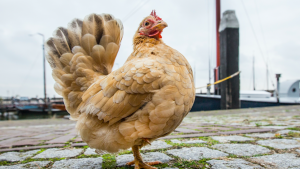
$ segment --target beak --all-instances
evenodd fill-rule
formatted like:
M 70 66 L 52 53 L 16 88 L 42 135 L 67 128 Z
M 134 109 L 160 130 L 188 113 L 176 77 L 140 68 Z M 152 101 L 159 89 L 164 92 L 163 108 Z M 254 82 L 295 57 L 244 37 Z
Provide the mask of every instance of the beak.
M 154 26 L 157 30 L 161 31 L 165 28 L 168 27 L 167 23 L 161 20 L 160 21 L 159 20 L 155 26 Z

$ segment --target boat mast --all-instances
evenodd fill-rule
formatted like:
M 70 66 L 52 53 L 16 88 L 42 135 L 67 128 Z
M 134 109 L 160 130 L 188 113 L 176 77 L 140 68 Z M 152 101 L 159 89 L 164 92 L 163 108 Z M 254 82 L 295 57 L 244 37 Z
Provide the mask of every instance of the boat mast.
M 255 58 L 253 54 L 253 90 L 255 90 Z
M 209 59 L 209 85 L 211 82 L 211 70 L 210 72 L 211 69 L 210 65 L 211 67 L 210 62 L 210 56 Z
M 209 70 L 208 68 L 209 74 L 209 81 L 207 89 L 207 95 L 208 95 L 212 94 L 210 93 L 211 85 L 210 87 L 211 81 L 211 74 L 210 69 L 211 71 L 210 62 L 210 56 L 209 58 Z
M 268 83 L 269 75 L 268 66 L 268 62 L 266 65 L 266 73 L 267 87 L 267 91 L 269 91 L 268 85 L 269 87 Z
M 46 85 L 46 73 L 45 58 L 45 39 L 44 34 L 40 33 L 36 33 L 41 36 L 42 36 L 43 40 L 43 47 L 42 45 L 43 49 L 43 75 L 44 91 L 44 99 L 43 112 L 45 112 L 45 108 L 47 104 L 47 100 Z
M 196 63 L 195 65 L 196 61 L 194 64 L 194 86 L 196 86 Z

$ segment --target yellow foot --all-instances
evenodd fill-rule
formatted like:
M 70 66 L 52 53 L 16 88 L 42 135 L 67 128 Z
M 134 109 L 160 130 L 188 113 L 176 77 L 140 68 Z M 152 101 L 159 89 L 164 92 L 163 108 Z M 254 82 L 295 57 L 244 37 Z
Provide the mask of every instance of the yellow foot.
M 155 165 L 163 163 L 159 161 L 149 162 L 142 162 L 136 161 L 132 161 L 125 164 L 127 165 L 131 165 L 135 164 L 135 169 L 142 169 L 140 168 L 149 169 L 157 169 L 156 167 L 152 167 L 151 165 Z

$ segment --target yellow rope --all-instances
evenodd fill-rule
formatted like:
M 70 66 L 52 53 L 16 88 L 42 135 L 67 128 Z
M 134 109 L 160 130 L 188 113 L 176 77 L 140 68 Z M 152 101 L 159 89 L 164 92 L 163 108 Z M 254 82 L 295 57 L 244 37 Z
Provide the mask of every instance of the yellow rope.
M 222 82 L 234 77 L 240 74 L 241 71 L 239 71 L 227 77 L 217 81 L 212 84 L 211 84 L 204 86 L 196 88 L 197 89 L 208 87 L 212 85 L 214 85 Z

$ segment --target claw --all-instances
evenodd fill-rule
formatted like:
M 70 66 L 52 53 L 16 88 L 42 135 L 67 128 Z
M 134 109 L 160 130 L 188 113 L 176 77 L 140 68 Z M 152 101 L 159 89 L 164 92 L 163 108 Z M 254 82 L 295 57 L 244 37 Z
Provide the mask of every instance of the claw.
M 149 162 L 143 162 L 141 155 L 139 151 L 139 146 L 136 145 L 132 147 L 132 149 L 134 157 L 134 161 L 132 161 L 125 164 L 130 165 L 136 164 L 135 165 L 135 169 L 142 169 L 140 168 L 149 169 L 158 169 L 155 167 L 150 166 L 153 165 L 159 164 L 163 163 L 159 161 Z M 149 140 L 147 139 L 144 140 L 147 142 L 149 142 Z
M 162 164 L 162 162 L 158 161 L 155 161 L 151 162 L 145 162 L 145 164 L 150 165 L 155 165 Z M 133 161 L 126 163 L 126 165 L 130 165 L 128 166 L 135 164 L 135 163 L 134 159 Z
M 146 138 L 141 138 L 150 145 L 151 145 L 150 141 Z
M 135 164 L 135 163 L 134 159 L 133 161 L 126 163 L 126 165 L 130 165 L 128 166 Z
M 158 161 L 155 161 L 151 162 L 146 162 L 146 164 L 151 165 L 155 165 L 162 164 L 162 162 Z

